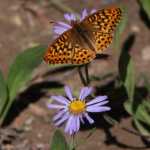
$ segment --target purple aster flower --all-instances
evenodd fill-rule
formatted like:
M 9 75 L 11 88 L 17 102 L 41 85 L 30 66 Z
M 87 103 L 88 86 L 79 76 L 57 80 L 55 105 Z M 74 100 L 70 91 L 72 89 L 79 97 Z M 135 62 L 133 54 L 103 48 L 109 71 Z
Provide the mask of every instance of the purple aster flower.
M 94 88 L 88 87 L 83 87 L 80 92 L 79 98 L 77 98 L 73 97 L 72 92 L 70 87 L 66 86 L 65 85 L 65 90 L 67 98 L 62 96 L 52 96 L 51 98 L 57 102 L 56 104 L 48 104 L 48 108 L 51 109 L 57 109 L 58 111 L 56 115 L 54 116 L 53 121 L 54 121 L 56 126 L 59 126 L 66 122 L 65 131 L 65 132 L 70 134 L 71 135 L 79 131 L 81 121 L 84 125 L 84 119 L 86 118 L 90 124 L 94 124 L 94 120 L 90 117 L 88 113 L 93 113 L 109 111 L 110 109 L 110 107 L 104 105 L 108 103 L 107 96 L 98 96 L 91 100 L 92 101 L 87 101 L 86 98 L 88 96 L 92 93 L 93 89 Z
M 74 21 L 78 21 L 76 16 L 78 16 L 72 13 L 66 13 L 65 12 L 64 17 L 68 22 L 69 24 L 59 21 L 60 22 L 55 22 L 53 27 L 53 31 L 55 36 L 53 37 L 57 37 L 67 30 L 72 28 L 71 23 L 72 21 L 76 22 Z M 79 21 L 79 22 L 83 20 L 88 14 L 87 10 L 85 9 L 84 9 L 81 14 Z M 89 14 L 91 14 L 95 12 L 97 10 L 94 9 L 92 10 L 91 10 Z

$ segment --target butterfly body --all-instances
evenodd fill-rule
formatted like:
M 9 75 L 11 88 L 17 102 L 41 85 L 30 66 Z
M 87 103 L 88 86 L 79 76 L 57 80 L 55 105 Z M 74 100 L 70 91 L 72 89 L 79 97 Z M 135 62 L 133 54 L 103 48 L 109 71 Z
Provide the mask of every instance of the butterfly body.
M 113 33 L 117 25 L 121 18 L 121 9 L 119 8 L 106 8 L 108 9 L 103 9 L 96 12 L 86 17 L 83 21 L 79 22 L 75 21 L 71 21 L 71 29 L 70 29 L 66 31 L 62 34 L 51 44 L 50 45 L 44 56 L 44 59 L 46 63 L 51 64 L 84 64 L 88 63 L 93 60 L 96 56 L 96 54 L 102 53 L 104 49 L 105 49 L 109 46 L 112 41 L 113 35 Z

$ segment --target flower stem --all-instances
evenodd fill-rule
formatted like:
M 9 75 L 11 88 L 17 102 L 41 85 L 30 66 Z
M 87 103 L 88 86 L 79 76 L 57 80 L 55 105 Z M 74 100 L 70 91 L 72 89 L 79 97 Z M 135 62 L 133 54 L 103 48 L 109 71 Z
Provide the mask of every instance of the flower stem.
M 85 70 L 86 80 L 86 84 L 89 85 L 90 83 L 89 73 L 88 68 L 88 64 L 85 65 Z
M 70 150 L 75 150 L 76 145 L 75 140 L 75 135 L 74 133 L 71 137 L 71 139 Z
M 78 72 L 82 83 L 85 87 L 87 85 L 86 81 L 83 75 L 81 70 L 81 66 L 79 66 L 78 68 Z
M 85 77 L 83 74 L 81 70 L 82 68 L 82 66 L 79 66 L 78 69 L 79 74 L 81 81 L 84 86 L 88 86 L 90 83 L 89 75 L 88 68 L 88 64 L 86 64 L 85 66 L 84 64 Z

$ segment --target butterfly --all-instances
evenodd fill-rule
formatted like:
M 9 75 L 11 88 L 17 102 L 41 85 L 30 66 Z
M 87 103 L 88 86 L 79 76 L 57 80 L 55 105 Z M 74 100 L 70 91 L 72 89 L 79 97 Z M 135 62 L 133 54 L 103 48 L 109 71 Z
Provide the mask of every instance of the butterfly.
M 99 10 L 85 17 L 82 21 L 72 20 L 71 23 L 71 28 L 64 32 L 49 45 L 45 54 L 44 55 L 44 61 L 48 64 L 86 64 L 92 61 L 96 56 L 96 54 L 100 54 L 112 43 L 113 35 L 117 25 L 121 19 L 122 15 L 122 13 L 121 8 L 117 7 L 109 7 L 111 8 L 107 8 L 100 10 Z

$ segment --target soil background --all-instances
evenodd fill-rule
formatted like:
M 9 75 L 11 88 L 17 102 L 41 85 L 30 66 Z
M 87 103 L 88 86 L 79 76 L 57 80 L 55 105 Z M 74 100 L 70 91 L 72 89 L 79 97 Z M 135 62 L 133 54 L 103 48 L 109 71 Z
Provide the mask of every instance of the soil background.
M 66 0 L 61 0 L 64 7 L 59 5 L 58 1 L 42 0 L 0 0 L 0 66 L 6 78 L 11 63 L 12 63 L 18 53 L 28 48 L 38 44 L 47 45 L 53 40 L 52 33 L 52 28 L 49 22 L 51 20 L 59 21 L 58 20 L 64 21 L 63 14 L 69 9 L 73 10 L 74 12 L 79 13 L 85 8 L 89 9 L 89 10 L 93 8 L 100 9 L 107 5 L 118 4 L 123 3 L 128 9 L 128 22 L 125 30 L 121 36 L 121 45 L 128 40 L 132 40 L 133 42 L 130 53 L 135 63 L 136 75 L 137 79 L 142 73 L 149 77 L 150 71 L 149 72 L 150 56 L 150 23 L 146 15 L 141 9 L 137 1 L 135 0 L 76 0 L 72 1 Z M 0 131 L 0 150 L 48 150 L 51 139 L 56 128 L 52 125 L 52 117 L 54 112 L 47 109 L 46 104 L 50 96 L 54 94 L 63 93 L 63 86 L 67 84 L 71 85 L 75 91 L 78 91 L 80 86 L 82 86 L 77 70 L 70 68 L 51 68 L 43 62 L 41 66 L 36 69 L 33 76 L 33 80 L 28 84 L 26 90 L 20 93 L 16 99 L 16 103 L 12 107 L 4 127 Z M 122 124 L 125 127 L 134 131 L 131 119 L 125 111 L 122 104 L 123 99 L 115 99 L 115 107 L 112 108 L 112 115 L 119 121 L 119 125 L 111 126 L 99 115 L 94 116 L 97 122 L 92 126 L 82 127 L 78 136 L 78 140 L 86 138 L 93 127 L 96 127 L 96 131 L 88 138 L 86 142 L 80 145 L 77 149 L 84 150 L 133 150 L 139 150 L 149 149 L 149 143 L 144 141 L 141 137 L 121 128 Z M 101 76 L 105 75 L 108 71 L 117 72 L 117 59 L 116 52 L 111 46 L 106 53 L 110 55 L 109 60 L 101 59 L 95 59 L 90 65 L 89 72 L 91 76 L 95 74 Z M 101 81 L 93 81 L 92 85 L 97 86 L 98 93 L 103 93 L 106 85 L 111 88 L 113 77 L 110 77 L 109 79 Z

